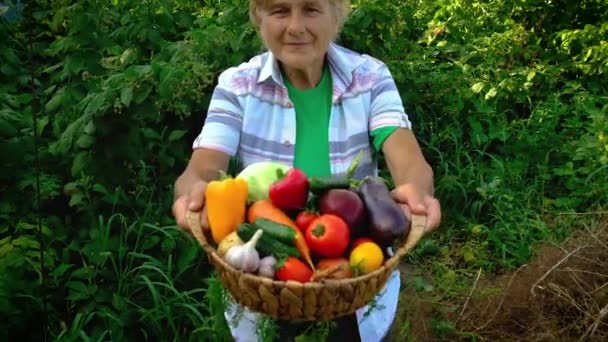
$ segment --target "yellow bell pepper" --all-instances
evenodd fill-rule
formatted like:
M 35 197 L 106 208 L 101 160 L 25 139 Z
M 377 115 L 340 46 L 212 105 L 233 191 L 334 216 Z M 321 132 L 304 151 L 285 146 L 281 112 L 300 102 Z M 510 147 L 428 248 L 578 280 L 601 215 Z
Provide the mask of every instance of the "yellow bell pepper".
M 207 215 L 210 228 L 214 241 L 219 244 L 227 235 L 237 230 L 238 226 L 245 222 L 246 209 L 248 193 L 248 183 L 243 179 L 228 177 L 222 179 L 209 182 L 205 195 L 205 204 L 207 208 Z

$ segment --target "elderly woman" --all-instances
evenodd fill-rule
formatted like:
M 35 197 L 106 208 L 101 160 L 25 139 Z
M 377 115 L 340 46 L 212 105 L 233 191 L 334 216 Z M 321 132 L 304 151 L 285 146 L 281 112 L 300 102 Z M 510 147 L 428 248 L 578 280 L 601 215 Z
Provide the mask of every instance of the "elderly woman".
M 226 170 L 231 157 L 238 156 L 244 167 L 252 163 L 266 160 L 279 162 L 302 169 L 310 176 L 343 175 L 356 155 L 363 150 L 363 157 L 355 177 L 377 174 L 376 153 L 383 152 L 396 187 L 392 193 L 408 216 L 411 212 L 427 216 L 429 230 L 435 229 L 440 223 L 440 204 L 434 196 L 433 171 L 425 160 L 415 137 L 394 81 L 386 65 L 377 59 L 351 51 L 336 44 L 335 40 L 348 15 L 350 4 L 348 0 L 250 0 L 250 17 L 268 51 L 222 73 L 212 97 L 204 126 L 193 144 L 193 153 L 184 173 L 176 180 L 173 212 L 180 227 L 187 229 L 185 210 L 204 211 L 204 191 L 208 182 L 216 178 L 220 170 Z M 338 320 L 340 336 L 348 340 L 349 333 L 364 341 L 380 341 L 390 328 L 397 305 L 400 280 L 396 271 L 376 299 L 376 304 L 370 315 L 365 315 L 367 307 L 360 309 L 355 315 Z M 234 306 L 225 314 L 237 341 L 255 341 L 255 320 L 259 314 L 245 311 L 245 316 L 237 322 L 233 321 L 235 310 Z M 202 223 L 206 227 L 205 214 Z

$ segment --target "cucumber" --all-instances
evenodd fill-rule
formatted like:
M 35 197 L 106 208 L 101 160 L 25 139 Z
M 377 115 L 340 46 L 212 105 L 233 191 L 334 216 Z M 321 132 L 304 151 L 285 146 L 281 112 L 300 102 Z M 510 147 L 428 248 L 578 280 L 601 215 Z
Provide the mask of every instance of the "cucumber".
M 279 257 L 288 256 L 299 257 L 300 255 L 299 251 L 294 247 L 286 244 L 278 240 L 265 232 L 260 237 L 256 245 L 256 249 L 263 255 L 272 255 L 278 258 Z M 255 225 L 248 223 L 241 224 L 237 230 L 237 235 L 245 242 L 250 240 L 258 229 L 262 229 Z
M 332 189 L 350 189 L 355 172 L 359 166 L 364 154 L 364 150 L 360 150 L 357 154 L 349 166 L 347 170 L 346 175 L 342 176 L 318 177 L 309 177 L 309 187 L 311 192 L 315 195 L 321 195 L 326 191 Z
M 254 221 L 254 225 L 262 229 L 265 234 L 269 235 L 274 238 L 289 245 L 293 245 L 296 238 L 296 234 L 294 230 L 290 227 L 286 225 L 275 222 L 265 218 L 260 218 Z
M 350 189 L 350 180 L 345 177 L 313 177 L 309 179 L 309 186 L 312 193 L 316 195 L 320 195 L 326 191 L 332 189 Z

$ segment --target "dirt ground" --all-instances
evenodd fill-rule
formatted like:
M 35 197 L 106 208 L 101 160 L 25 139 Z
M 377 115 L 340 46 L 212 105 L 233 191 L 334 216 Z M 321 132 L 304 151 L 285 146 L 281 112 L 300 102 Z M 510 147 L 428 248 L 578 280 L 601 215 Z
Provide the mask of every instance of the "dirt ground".
M 407 288 L 402 294 L 399 316 L 402 321 L 393 326 L 393 341 L 599 341 L 608 341 L 608 220 L 598 227 L 582 229 L 561 245 L 546 244 L 539 251 L 538 257 L 514 271 L 491 278 L 484 276 L 477 277 L 469 293 L 449 303 L 434 302 Z M 442 329 L 436 323 L 441 320 L 449 322 L 448 334 L 438 334 Z M 404 334 L 403 322 L 407 322 Z

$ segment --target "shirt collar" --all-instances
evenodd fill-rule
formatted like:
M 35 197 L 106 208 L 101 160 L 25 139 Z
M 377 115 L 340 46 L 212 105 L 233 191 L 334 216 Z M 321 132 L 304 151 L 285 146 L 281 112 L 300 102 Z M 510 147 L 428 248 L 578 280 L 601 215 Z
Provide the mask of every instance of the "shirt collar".
M 356 53 L 338 45 L 332 42 L 329 46 L 327 53 L 330 69 L 332 75 L 333 89 L 333 100 L 336 101 L 349 87 L 353 80 L 353 73 L 355 69 L 365 62 L 365 58 Z M 263 82 L 270 78 L 278 85 L 283 86 L 283 80 L 278 63 L 271 51 L 267 51 L 262 57 L 261 66 L 257 81 L 258 83 Z
M 283 83 L 282 77 L 278 63 L 278 62 L 274 56 L 271 51 L 267 51 L 262 57 L 261 64 L 261 68 L 258 77 L 257 82 L 260 83 L 265 81 L 270 78 L 277 84 L 282 85 Z

